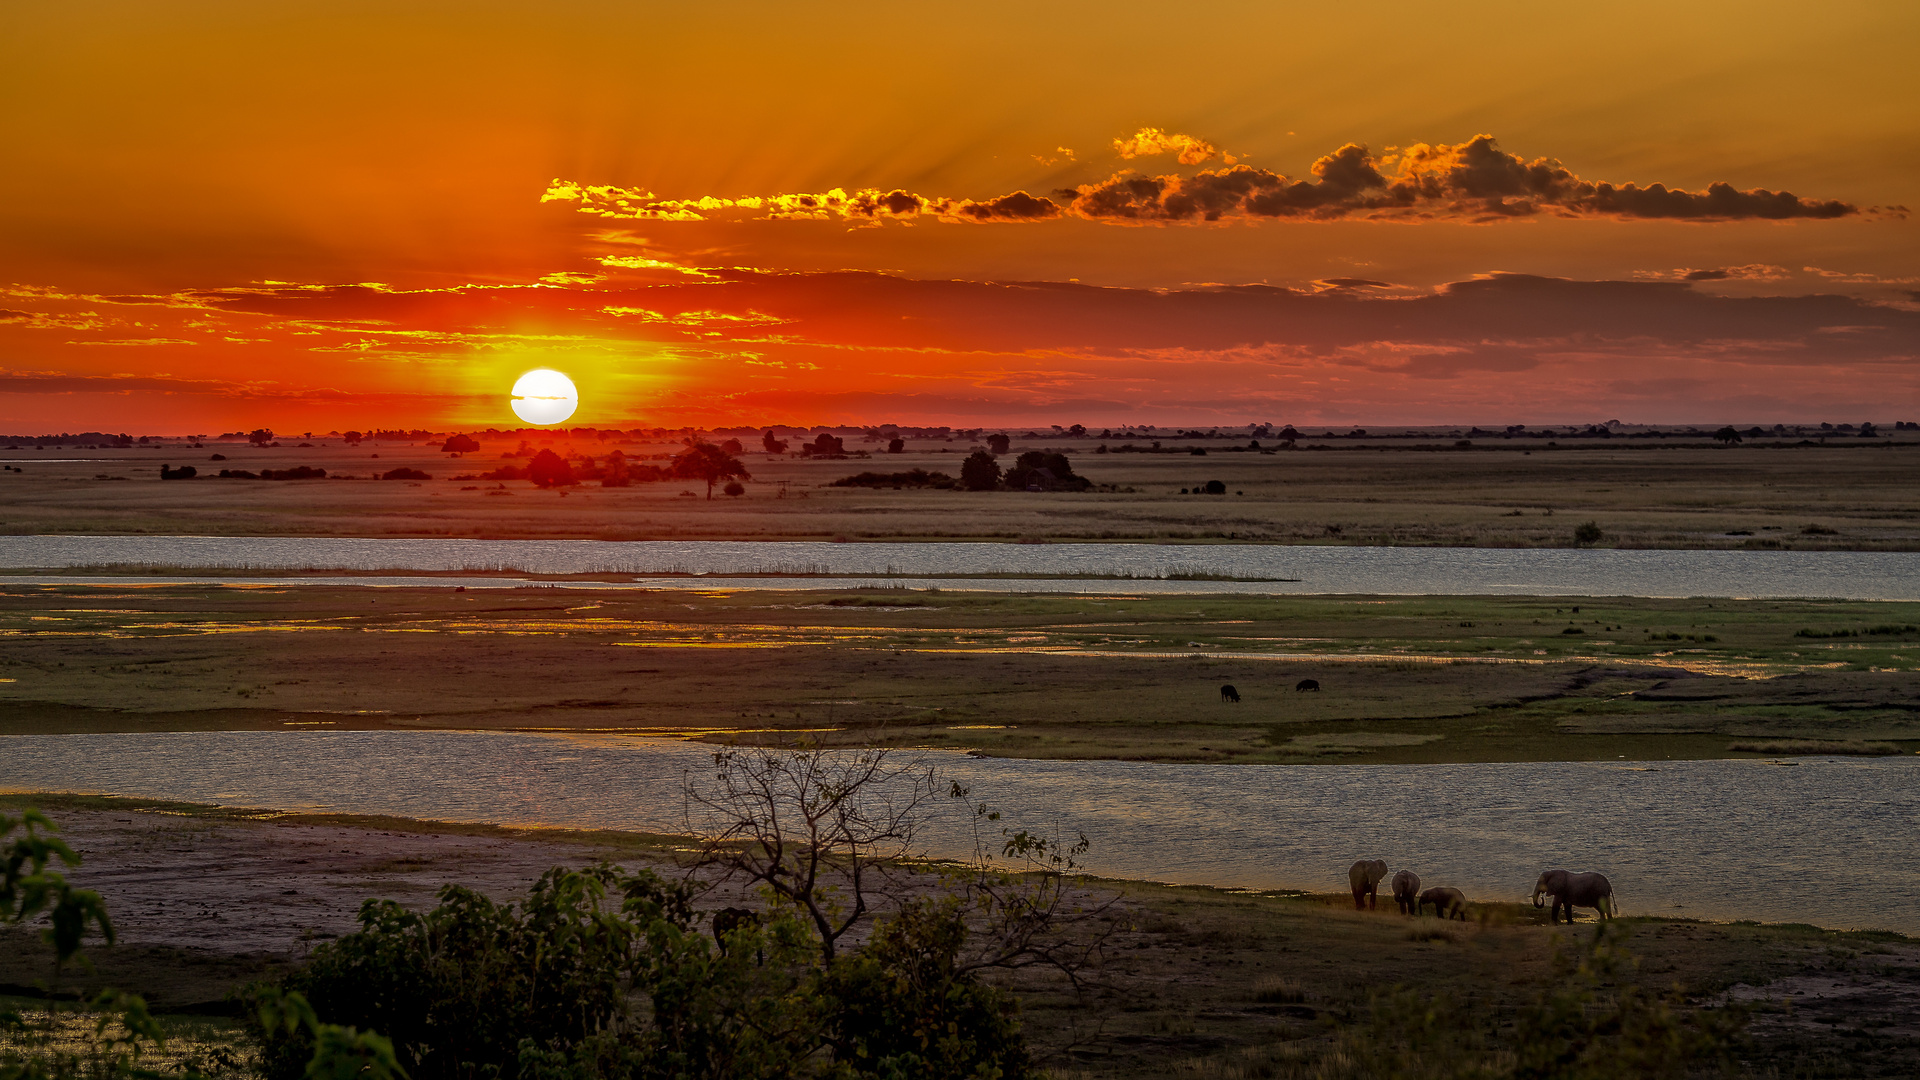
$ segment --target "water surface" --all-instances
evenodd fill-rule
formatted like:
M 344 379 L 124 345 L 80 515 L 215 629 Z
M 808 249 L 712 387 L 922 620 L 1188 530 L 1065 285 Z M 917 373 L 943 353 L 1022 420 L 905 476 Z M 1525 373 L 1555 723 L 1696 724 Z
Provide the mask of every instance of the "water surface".
M 1508 549 L 1246 545 L 899 543 L 405 539 L 149 536 L 0 536 L 0 567 L 43 569 L 112 566 L 147 566 L 188 569 L 391 571 L 549 574 L 707 575 L 706 587 L 751 588 L 785 583 L 728 580 L 729 575 L 802 575 L 808 587 L 827 587 L 837 577 L 915 587 L 991 588 L 995 591 L 1091 591 L 1114 586 L 1040 580 L 1023 583 L 1019 576 L 1138 579 L 1140 591 L 1335 594 L 1628 596 L 1790 599 L 1920 600 L 1920 553 L 1816 551 Z M 1176 580 L 1191 575 L 1215 575 L 1234 580 Z
M 1090 837 L 1090 869 L 1118 877 L 1238 887 L 1341 891 L 1350 862 L 1370 856 L 1415 869 L 1428 884 L 1455 884 L 1477 899 L 1522 900 L 1540 869 L 1556 866 L 1607 872 L 1626 913 L 1788 921 L 1920 933 L 1920 869 L 1910 857 L 1920 836 L 1920 762 L 1914 759 L 1401 765 L 1196 765 L 984 759 L 933 751 L 938 769 L 1025 826 Z M 231 805 L 389 814 L 440 820 L 664 831 L 682 828 L 682 778 L 709 764 L 709 747 L 658 739 L 451 732 L 215 732 L 0 737 L 0 788 L 116 793 Z M 945 810 L 928 836 L 933 854 L 962 855 L 970 850 L 961 815 Z

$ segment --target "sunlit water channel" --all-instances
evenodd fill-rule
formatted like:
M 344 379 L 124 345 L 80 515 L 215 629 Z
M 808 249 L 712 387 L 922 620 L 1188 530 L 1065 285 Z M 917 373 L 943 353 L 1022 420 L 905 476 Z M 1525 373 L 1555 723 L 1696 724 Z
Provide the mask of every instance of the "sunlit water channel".
M 1910 857 L 1920 836 L 1920 762 L 1915 759 L 1309 766 L 1205 765 L 1004 760 L 933 751 L 937 768 L 1025 826 L 1089 836 L 1091 870 L 1117 877 L 1237 887 L 1340 891 L 1348 863 L 1363 855 L 1414 868 L 1430 884 L 1454 884 L 1478 899 L 1522 899 L 1539 870 L 1552 866 L 1605 871 L 1628 914 L 1797 922 L 1920 933 L 1920 869 Z M 392 814 L 426 819 L 665 831 L 682 827 L 682 777 L 707 765 L 712 748 L 668 740 L 480 733 L 478 732 L 217 732 L 0 737 L 0 789 L 116 793 L 227 805 Z M 945 812 L 928 835 L 933 854 L 970 851 L 958 813 Z
M 745 588 L 836 587 L 850 584 L 1061 592 L 1125 589 L 1142 592 L 1356 593 L 1454 595 L 1557 595 L 1920 600 L 1920 553 L 1734 550 L 1502 549 L 1248 545 L 909 543 L 399 539 L 149 536 L 0 536 L 0 567 L 48 570 L 118 566 L 257 571 L 468 572 L 483 574 L 703 575 L 697 583 L 666 578 L 639 584 Z M 733 578 L 729 575 L 786 575 L 785 579 Z

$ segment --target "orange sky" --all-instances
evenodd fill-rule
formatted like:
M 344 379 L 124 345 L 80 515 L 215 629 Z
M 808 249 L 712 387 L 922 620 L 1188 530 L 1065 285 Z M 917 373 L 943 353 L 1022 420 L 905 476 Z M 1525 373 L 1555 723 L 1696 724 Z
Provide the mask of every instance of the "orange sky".
M 896 423 L 1773 422 L 1920 418 L 1920 185 L 1920 8 L 1890 3 L 1618 3 L 1594 10 L 1521 3 L 1314 5 L 1267 3 L 870 9 L 766 3 L 81 3 L 0 8 L 0 433 L 101 429 L 153 433 L 513 425 L 506 389 L 528 367 L 567 370 L 582 388 L 577 424 Z

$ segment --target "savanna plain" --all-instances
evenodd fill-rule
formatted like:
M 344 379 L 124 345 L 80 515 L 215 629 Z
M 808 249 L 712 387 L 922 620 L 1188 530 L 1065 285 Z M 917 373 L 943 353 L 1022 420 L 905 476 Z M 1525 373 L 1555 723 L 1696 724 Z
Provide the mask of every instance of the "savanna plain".
M 0 576 L 0 736 L 209 730 L 460 729 L 682 738 L 778 757 L 882 751 L 899 762 L 929 747 L 982 756 L 1294 764 L 1894 755 L 1920 751 L 1920 603 L 1616 598 L 1134 594 L 1123 581 L 1079 596 L 887 589 L 600 589 L 526 575 L 519 588 L 283 586 L 244 571 L 145 585 L 135 575 L 175 567 L 91 567 L 89 584 L 40 585 Z M 1920 1057 L 1920 943 L 1897 934 L 1636 916 L 1549 926 L 1545 910 L 1474 897 L 1466 922 L 1353 908 L 1342 866 L 1326 867 L 1324 892 L 1250 892 L 1101 880 L 1049 859 L 1061 851 L 1011 847 L 1000 886 L 980 874 L 902 857 L 845 951 L 924 1020 L 958 1003 L 1015 1020 L 1026 1048 L 997 1058 L 985 1037 L 969 1047 L 923 1042 L 920 1060 L 1012 1076 L 1910 1075 Z M 12 533 L 551 537 L 603 539 L 1074 540 L 1912 550 L 1920 544 L 1910 465 L 1918 441 L 1302 439 L 1294 448 L 1229 448 L 1221 440 L 1037 440 L 1068 455 L 1093 489 L 1079 492 L 964 492 L 915 484 L 911 470 L 956 474 L 969 445 L 833 460 L 747 454 L 746 494 L 708 498 L 680 482 L 540 489 L 525 481 L 478 479 L 514 447 L 450 459 L 431 444 L 18 453 L 0 482 L 0 528 Z M 169 1041 L 149 1064 L 300 1076 L 283 1071 L 289 1045 L 303 1055 L 345 1035 L 324 1025 L 264 1029 L 244 986 L 300 989 L 319 1001 L 350 950 L 388 948 L 407 917 L 520 901 L 525 926 L 494 912 L 498 934 L 529 933 L 557 880 L 656 897 L 637 878 L 549 878 L 608 862 L 694 885 L 681 915 L 667 896 L 644 937 L 741 1002 L 783 965 L 825 973 L 780 999 L 828 1011 L 809 1069 L 856 1062 L 853 1017 L 870 1017 L 850 960 L 837 966 L 784 950 L 807 927 L 762 917 L 726 954 L 714 939 L 715 915 L 799 908 L 777 886 L 719 874 L 757 841 L 737 834 L 707 845 L 689 838 L 487 826 L 167 803 L 132 796 L 16 792 L 0 812 L 47 814 L 80 858 L 67 877 L 106 902 L 118 942 L 85 946 L 90 964 L 67 962 L 28 925 L 0 931 L 0 1005 L 43 1020 L 36 1043 L 83 1056 L 127 1028 L 49 1011 L 112 986 L 141 993 Z M 898 927 L 926 927 L 957 879 L 982 900 L 954 925 L 972 945 L 931 945 Z M 979 944 L 1007 931 L 1008 903 L 1045 923 L 1020 940 L 1027 961 L 966 966 Z M 326 469 L 330 478 L 287 483 L 204 475 L 229 466 Z M 584 1077 L 580 1041 L 515 1060 Z M 354 915 L 365 898 L 393 899 L 383 938 Z M 443 949 L 427 970 L 446 986 L 475 975 Z M 634 1031 L 669 1013 L 657 982 L 636 1012 Z M 842 901 L 855 894 L 846 850 L 828 852 Z M 431 1055 L 398 1038 L 399 1060 L 430 1076 Z M 857 487 L 832 482 L 861 471 L 905 479 Z M 159 457 L 204 474 L 162 481 Z M 413 467 L 428 479 L 364 478 Z

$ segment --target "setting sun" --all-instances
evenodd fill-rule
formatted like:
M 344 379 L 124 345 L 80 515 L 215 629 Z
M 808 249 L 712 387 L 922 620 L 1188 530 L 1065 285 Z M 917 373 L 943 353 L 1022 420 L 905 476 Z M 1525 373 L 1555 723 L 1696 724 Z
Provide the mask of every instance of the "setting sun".
M 544 368 L 527 372 L 516 381 L 511 392 L 511 405 L 516 416 L 528 423 L 544 425 L 557 424 L 568 420 L 578 408 L 578 394 L 574 384 L 564 373 Z

